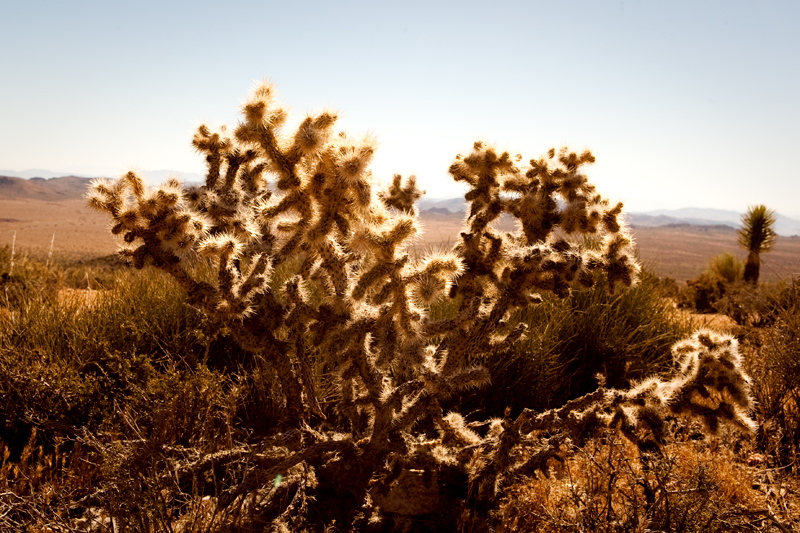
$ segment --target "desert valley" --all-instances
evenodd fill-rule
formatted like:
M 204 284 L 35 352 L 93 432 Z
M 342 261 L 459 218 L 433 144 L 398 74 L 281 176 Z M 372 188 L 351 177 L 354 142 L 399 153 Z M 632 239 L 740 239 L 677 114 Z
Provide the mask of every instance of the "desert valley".
M 107 217 L 88 208 L 83 197 L 90 179 L 72 176 L 48 179 L 34 178 L 30 180 L 0 176 L 0 246 L 15 244 L 17 250 L 39 257 L 47 256 L 52 248 L 53 257 L 69 261 L 91 259 L 115 254 L 117 242 L 109 232 Z M 736 245 L 736 230 L 729 225 L 673 223 L 655 226 L 650 217 L 633 214 L 631 227 L 642 263 L 659 277 L 671 277 L 680 283 L 697 276 L 705 269 L 710 258 L 721 252 L 729 251 L 744 259 L 745 253 Z M 456 210 L 459 202 L 452 200 L 443 203 L 451 207 L 430 207 L 444 202 L 422 201 L 421 218 L 424 231 L 416 242 L 415 250 L 422 253 L 427 249 L 449 248 L 456 240 L 464 219 L 464 213 Z M 800 236 L 779 236 L 773 250 L 762 256 L 762 281 L 772 282 L 800 275 Z M 512 230 L 511 224 L 501 224 L 498 229 Z

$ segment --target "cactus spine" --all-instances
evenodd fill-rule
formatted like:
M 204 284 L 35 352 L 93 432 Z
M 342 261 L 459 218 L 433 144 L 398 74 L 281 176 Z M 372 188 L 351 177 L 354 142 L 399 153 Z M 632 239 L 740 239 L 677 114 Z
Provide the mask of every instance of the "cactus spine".
M 149 264 L 168 272 L 184 287 L 190 303 L 230 330 L 239 345 L 273 364 L 286 402 L 284 429 L 300 430 L 303 445 L 268 472 L 270 476 L 302 463 L 316 469 L 321 483 L 341 487 L 358 503 L 365 518 L 403 470 L 418 469 L 429 475 L 460 471 L 480 490 L 471 497 L 492 502 L 504 480 L 514 473 L 543 467 L 549 457 L 563 452 L 562 444 L 603 426 L 618 427 L 637 442 L 663 441 L 663 416 L 669 412 L 699 415 L 713 431 L 725 420 L 749 429 L 747 381 L 740 369 L 735 343 L 706 332 L 675 348 L 681 369 L 672 381 L 649 380 L 628 391 L 600 390 L 554 411 L 498 420 L 484 437 L 469 428 L 459 413 L 444 413 L 441 403 L 461 390 L 488 385 L 490 374 L 477 364 L 480 355 L 509 349 L 525 332 L 523 327 L 508 328 L 507 320 L 513 311 L 536 303 L 542 290 L 563 297 L 576 282 L 589 287 L 601 276 L 612 290 L 635 283 L 639 271 L 630 237 L 620 217 L 622 204 L 611 205 L 595 191 L 582 170 L 595 156 L 553 149 L 523 166 L 520 158 L 478 142 L 467 156 L 458 155 L 448 171 L 456 181 L 467 183 L 469 208 L 464 230 L 452 250 L 415 260 L 406 249 L 420 229 L 414 203 L 421 195 L 413 176 L 405 181 L 397 174 L 388 190 L 378 192 L 369 166 L 376 149 L 374 139 L 335 132 L 336 115 L 329 111 L 307 116 L 292 133 L 283 129 L 288 113 L 275 99 L 271 83 L 258 84 L 242 108 L 242 121 L 232 131 L 199 126 L 192 143 L 208 164 L 205 185 L 189 189 L 173 180 L 150 190 L 133 171 L 115 181 L 97 180 L 88 198 L 90 205 L 108 213 L 125 243 L 120 252 L 140 268 Z M 313 368 L 322 363 L 337 374 L 337 400 L 324 406 L 316 390 Z M 451 317 L 433 320 L 427 306 L 441 298 L 453 299 L 457 309 Z M 191 266 L 201 256 L 214 265 L 214 280 L 199 280 Z M 513 449 L 536 442 L 538 450 L 523 465 L 515 462 Z M 246 480 L 226 491 L 217 504 L 226 506 L 250 487 Z M 503 214 L 517 218 L 519 231 L 499 232 L 493 223 Z M 424 420 L 439 432 L 434 439 L 414 428 Z M 598 244 L 588 250 L 581 245 L 588 237 Z M 278 280 L 276 272 L 289 269 L 293 275 Z M 365 525 L 354 518 L 354 529 Z

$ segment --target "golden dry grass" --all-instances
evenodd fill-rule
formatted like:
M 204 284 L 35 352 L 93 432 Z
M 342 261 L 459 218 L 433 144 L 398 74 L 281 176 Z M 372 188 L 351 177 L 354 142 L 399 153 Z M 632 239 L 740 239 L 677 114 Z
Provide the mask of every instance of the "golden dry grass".
M 64 306 L 76 309 L 93 308 L 105 298 L 109 295 L 108 291 L 89 289 L 82 289 L 64 288 L 57 291 L 57 302 L 59 306 Z
M 668 514 L 673 526 L 683 531 L 728 531 L 750 524 L 754 531 L 768 531 L 770 526 L 789 531 L 800 524 L 800 503 L 795 480 L 778 474 L 762 465 L 749 466 L 744 458 L 714 440 L 675 442 L 665 447 L 663 458 L 645 465 L 635 446 L 624 438 L 611 437 L 607 440 L 593 440 L 570 456 L 563 465 L 554 465 L 550 477 L 527 478 L 508 488 L 498 512 L 506 532 L 528 531 L 549 532 L 593 530 L 592 527 L 611 527 L 615 531 L 655 531 Z M 654 489 L 648 505 L 646 490 Z
M 718 313 L 697 313 L 692 310 L 678 307 L 677 302 L 672 299 L 667 299 L 668 303 L 674 310 L 676 320 L 682 323 L 690 322 L 696 329 L 706 328 L 719 332 L 729 334 L 736 334 L 739 329 L 739 325 L 730 317 L 724 314 Z

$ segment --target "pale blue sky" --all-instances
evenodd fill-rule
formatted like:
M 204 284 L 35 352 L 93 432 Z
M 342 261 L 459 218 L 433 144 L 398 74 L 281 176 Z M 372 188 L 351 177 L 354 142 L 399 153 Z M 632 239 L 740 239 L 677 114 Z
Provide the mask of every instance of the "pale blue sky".
M 374 132 L 381 143 L 373 171 L 388 180 L 394 172 L 416 175 L 430 196 L 459 196 L 446 171 L 454 156 L 482 138 L 530 159 L 560 145 L 593 150 L 599 162 L 588 171 L 602 193 L 625 202 L 631 211 L 691 206 L 743 210 L 749 205 L 762 202 L 788 216 L 800 217 L 800 174 L 795 158 L 800 152 L 800 1 L 639 1 L 419 2 L 113 2 L 27 0 L 0 3 L 0 168 L 16 170 L 39 168 L 90 175 L 115 175 L 129 167 L 203 173 L 203 160 L 191 150 L 190 140 L 197 123 L 235 123 L 238 107 L 255 80 L 267 77 L 277 84 L 279 97 L 298 115 L 328 106 L 341 111 L 341 126 L 352 132 Z

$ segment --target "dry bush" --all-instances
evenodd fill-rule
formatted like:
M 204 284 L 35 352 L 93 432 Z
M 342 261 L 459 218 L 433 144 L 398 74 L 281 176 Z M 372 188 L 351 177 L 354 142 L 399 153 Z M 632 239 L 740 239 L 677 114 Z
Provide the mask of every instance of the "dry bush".
M 782 488 L 759 481 L 764 475 L 748 466 L 728 448 L 710 449 L 706 441 L 672 442 L 657 453 L 642 455 L 632 443 L 612 433 L 581 448 L 574 447 L 564 463 L 553 462 L 548 476 L 540 474 L 509 487 L 497 513 L 503 531 L 576 532 L 580 531 L 613 532 L 667 531 L 671 532 L 790 531 L 796 521 L 797 509 L 778 496 Z
M 756 413 L 761 429 L 758 434 L 758 446 L 772 467 L 783 467 L 796 474 L 800 465 L 800 378 L 800 300 L 798 296 L 798 286 L 796 282 L 749 296 L 760 301 L 759 308 L 765 311 L 758 315 L 759 319 L 750 321 L 751 326 L 745 329 L 744 344 L 746 352 L 747 370 L 754 378 L 752 393 L 757 405 Z

